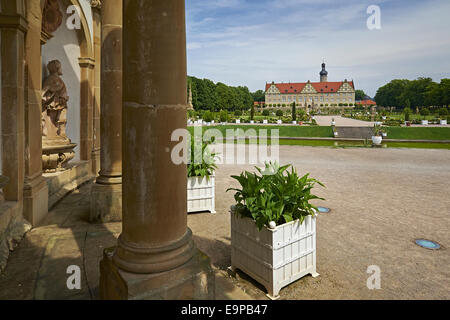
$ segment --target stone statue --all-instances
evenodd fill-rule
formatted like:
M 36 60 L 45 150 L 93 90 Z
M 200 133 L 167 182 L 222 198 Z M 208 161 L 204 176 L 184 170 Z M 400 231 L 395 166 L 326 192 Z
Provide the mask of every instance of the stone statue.
M 42 97 L 43 119 L 43 136 L 46 136 L 52 139 L 58 138 L 67 139 L 66 132 L 67 116 L 67 103 L 69 99 L 64 81 L 61 79 L 62 71 L 60 62 L 58 60 L 54 60 L 48 63 L 47 67 L 50 73 L 50 75 L 44 80 L 42 89 L 43 89 Z
M 67 94 L 67 89 L 65 84 L 61 77 L 62 73 L 61 63 L 57 60 L 53 60 L 48 63 L 47 68 L 50 75 L 44 79 L 42 87 L 42 125 L 43 147 L 43 168 L 45 171 L 58 170 L 62 169 L 64 165 L 74 158 L 74 154 L 73 150 L 77 144 L 72 144 L 70 139 L 66 136 L 67 114 L 67 110 L 69 98 Z

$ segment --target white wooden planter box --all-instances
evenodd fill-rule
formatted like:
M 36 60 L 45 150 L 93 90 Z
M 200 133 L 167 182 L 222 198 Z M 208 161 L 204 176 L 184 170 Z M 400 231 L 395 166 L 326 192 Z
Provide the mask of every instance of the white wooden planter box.
M 263 120 L 263 124 L 268 124 L 268 120 Z
M 377 145 L 381 145 L 383 139 L 382 136 L 372 136 L 372 140 L 373 144 Z
M 254 124 L 255 123 L 253 119 L 252 121 L 251 119 L 250 124 Z
M 240 124 L 242 122 L 240 120 L 236 120 L 236 124 Z
M 447 120 L 440 120 L 440 125 L 447 125 Z
M 277 120 L 277 124 L 282 124 L 283 123 L 282 120 Z
M 423 125 L 428 125 L 429 123 L 429 121 L 427 120 L 422 120 L 421 123 Z
M 209 211 L 212 213 L 216 213 L 215 208 L 215 176 L 210 176 L 209 180 L 205 177 L 192 177 L 188 178 L 187 191 L 187 201 L 188 213 Z
M 264 228 L 260 232 L 252 219 L 248 218 L 243 219 L 232 212 L 231 217 L 231 241 L 232 251 L 231 256 L 232 270 L 239 269 L 253 278 L 260 283 L 267 289 L 269 299 L 279 299 L 279 290 L 310 273 L 314 278 L 320 275 L 316 272 L 316 219 L 309 215 L 301 226 L 299 220 L 279 226 L 274 229 Z

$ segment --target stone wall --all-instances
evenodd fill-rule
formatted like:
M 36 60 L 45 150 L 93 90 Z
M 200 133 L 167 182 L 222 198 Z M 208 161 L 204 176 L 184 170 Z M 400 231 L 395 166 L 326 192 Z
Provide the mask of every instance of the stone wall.
M 32 227 L 22 216 L 22 211 L 23 209 L 20 203 L 14 202 L 6 202 L 0 205 L 0 274 L 6 266 L 9 255 L 16 247 L 20 242 L 24 236 Z

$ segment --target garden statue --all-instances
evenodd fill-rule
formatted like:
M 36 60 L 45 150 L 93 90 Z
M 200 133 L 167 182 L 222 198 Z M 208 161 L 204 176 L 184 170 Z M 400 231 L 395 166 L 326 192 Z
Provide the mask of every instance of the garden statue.
M 67 94 L 67 89 L 65 84 L 61 77 L 62 73 L 61 63 L 57 60 L 53 60 L 48 63 L 47 68 L 50 74 L 44 79 L 42 87 L 42 124 L 43 146 L 43 169 L 46 171 L 58 170 L 63 168 L 63 165 L 73 159 L 75 154 L 73 150 L 77 145 L 72 143 L 66 134 L 67 114 L 67 110 L 69 98 Z

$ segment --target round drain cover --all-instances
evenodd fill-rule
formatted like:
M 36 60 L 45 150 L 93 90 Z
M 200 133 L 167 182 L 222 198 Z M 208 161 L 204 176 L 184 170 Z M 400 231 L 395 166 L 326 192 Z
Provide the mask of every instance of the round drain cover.
M 419 240 L 415 240 L 415 243 L 419 246 L 428 249 L 435 250 L 440 249 L 440 245 L 437 243 L 433 241 L 424 239 L 417 239 Z
M 321 207 L 317 207 L 319 212 L 322 213 L 329 213 L 331 210 L 329 208 Z

